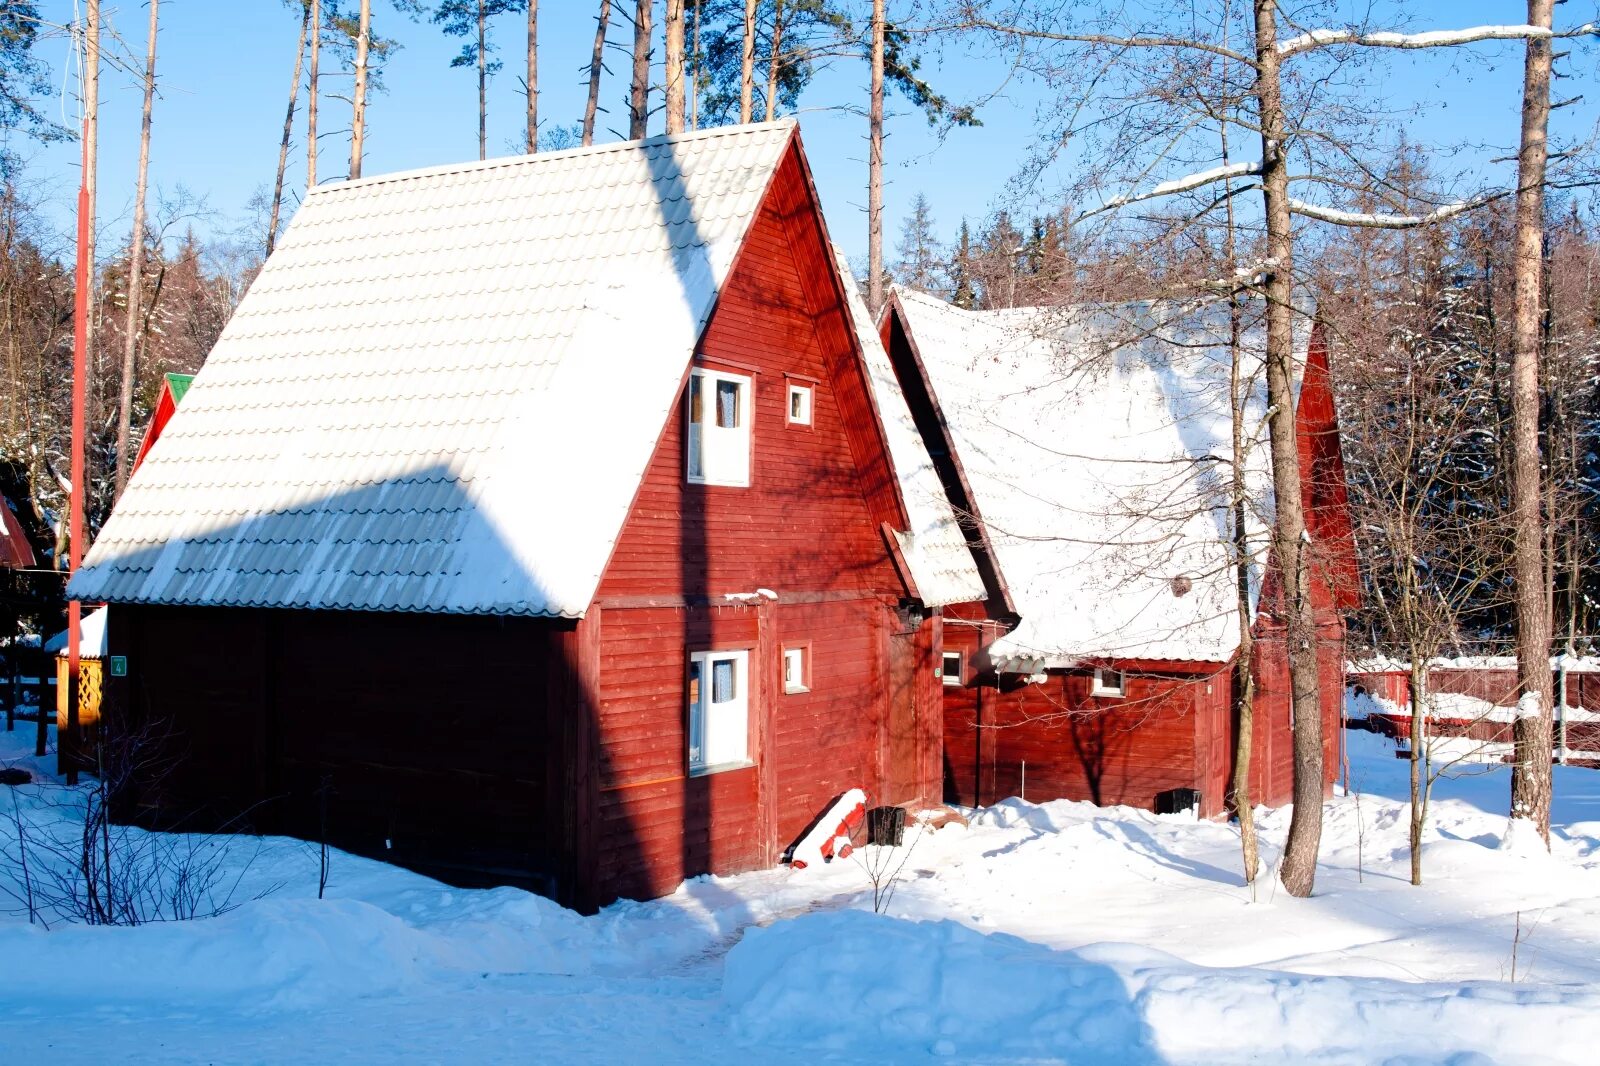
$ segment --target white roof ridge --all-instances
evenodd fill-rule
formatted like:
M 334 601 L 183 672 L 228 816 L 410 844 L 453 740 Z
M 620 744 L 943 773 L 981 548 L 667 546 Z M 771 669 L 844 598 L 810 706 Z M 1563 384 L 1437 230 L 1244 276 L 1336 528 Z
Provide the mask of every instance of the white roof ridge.
M 341 192 L 389 183 L 513 167 L 532 166 L 586 156 L 599 156 L 614 152 L 633 151 L 670 143 L 694 142 L 722 136 L 742 135 L 798 128 L 798 122 L 790 116 L 766 122 L 721 126 L 675 134 L 660 134 L 645 138 L 540 152 L 437 164 L 320 184 L 307 192 L 306 199 L 333 192 Z

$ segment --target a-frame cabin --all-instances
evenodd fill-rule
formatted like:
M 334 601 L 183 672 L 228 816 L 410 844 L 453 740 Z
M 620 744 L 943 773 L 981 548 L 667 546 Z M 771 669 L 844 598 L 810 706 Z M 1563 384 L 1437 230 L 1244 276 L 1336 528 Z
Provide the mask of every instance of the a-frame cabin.
M 774 864 L 834 796 L 860 785 L 873 803 L 920 804 L 940 796 L 939 607 L 974 597 L 982 586 L 885 359 L 869 367 L 794 123 L 779 122 L 363 179 L 314 189 L 132 482 L 72 586 L 73 595 L 114 604 L 109 649 L 128 663 L 109 695 L 129 735 L 163 736 L 163 758 L 133 806 L 147 822 L 234 825 L 312 836 L 462 881 L 526 883 L 579 908 L 670 891 L 684 877 Z

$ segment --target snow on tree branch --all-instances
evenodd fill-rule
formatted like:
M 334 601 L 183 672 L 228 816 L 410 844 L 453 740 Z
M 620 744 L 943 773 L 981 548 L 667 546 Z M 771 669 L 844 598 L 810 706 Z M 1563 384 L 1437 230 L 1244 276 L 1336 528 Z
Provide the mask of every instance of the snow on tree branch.
M 1263 173 L 1261 161 L 1249 161 L 1219 167 L 1163 182 L 1143 192 L 1130 192 L 1113 198 L 1102 205 L 1079 216 L 1079 221 L 1138 202 L 1185 192 L 1234 177 L 1253 176 Z
M 1015 38 L 1110 46 L 1116 48 L 1138 48 L 1195 50 L 1220 56 L 1251 67 L 1258 66 L 1251 57 L 1229 48 L 1194 38 L 1137 34 L 1130 36 L 1118 36 L 1105 34 L 1060 32 L 1038 28 L 998 23 L 985 18 L 970 15 L 958 24 L 963 28 L 982 30 Z
M 1359 32 L 1347 29 L 1316 29 L 1278 43 L 1277 50 L 1280 56 L 1287 57 L 1329 45 L 1346 44 L 1369 47 L 1416 49 L 1454 46 L 1489 40 L 1522 40 L 1540 38 L 1566 38 L 1596 33 L 1600 28 L 1591 23 L 1573 29 L 1556 33 L 1546 28 L 1529 25 L 1489 25 L 1453 30 L 1437 30 L 1409 34 L 1390 31 Z
M 1388 229 L 1409 229 L 1436 223 L 1485 205 L 1508 194 L 1500 192 L 1485 197 L 1444 205 L 1431 212 L 1420 215 L 1403 215 L 1388 213 L 1366 213 L 1346 211 L 1322 206 L 1291 198 L 1289 202 L 1291 212 L 1305 217 L 1348 227 Z

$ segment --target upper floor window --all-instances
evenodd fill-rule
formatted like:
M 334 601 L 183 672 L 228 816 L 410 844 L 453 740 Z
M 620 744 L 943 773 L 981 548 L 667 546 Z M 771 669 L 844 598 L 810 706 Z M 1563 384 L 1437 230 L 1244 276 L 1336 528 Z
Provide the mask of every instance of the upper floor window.
M 790 424 L 807 425 L 812 424 L 812 405 L 813 391 L 810 386 L 790 383 L 787 389 L 787 420 Z
M 686 475 L 691 483 L 744 487 L 749 486 L 750 468 L 752 406 L 752 383 L 750 377 L 697 368 L 691 371 L 688 394 Z

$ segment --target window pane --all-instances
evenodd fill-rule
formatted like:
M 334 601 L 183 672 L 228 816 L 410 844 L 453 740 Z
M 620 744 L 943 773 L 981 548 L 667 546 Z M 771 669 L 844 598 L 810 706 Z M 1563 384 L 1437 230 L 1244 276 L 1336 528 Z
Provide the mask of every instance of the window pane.
M 737 697 L 736 687 L 735 664 L 732 659 L 721 659 L 712 661 L 712 703 L 725 703 L 731 701 Z
M 740 423 L 739 400 L 741 391 L 738 383 L 718 380 L 717 385 L 717 425 L 721 428 L 737 428 Z
M 704 422 L 703 407 L 703 377 L 698 374 L 692 374 L 690 381 L 690 421 L 695 422 Z
M 701 698 L 701 670 L 702 664 L 698 661 L 690 660 L 688 676 L 689 727 L 689 757 L 691 766 L 697 766 L 703 763 L 704 707 Z

